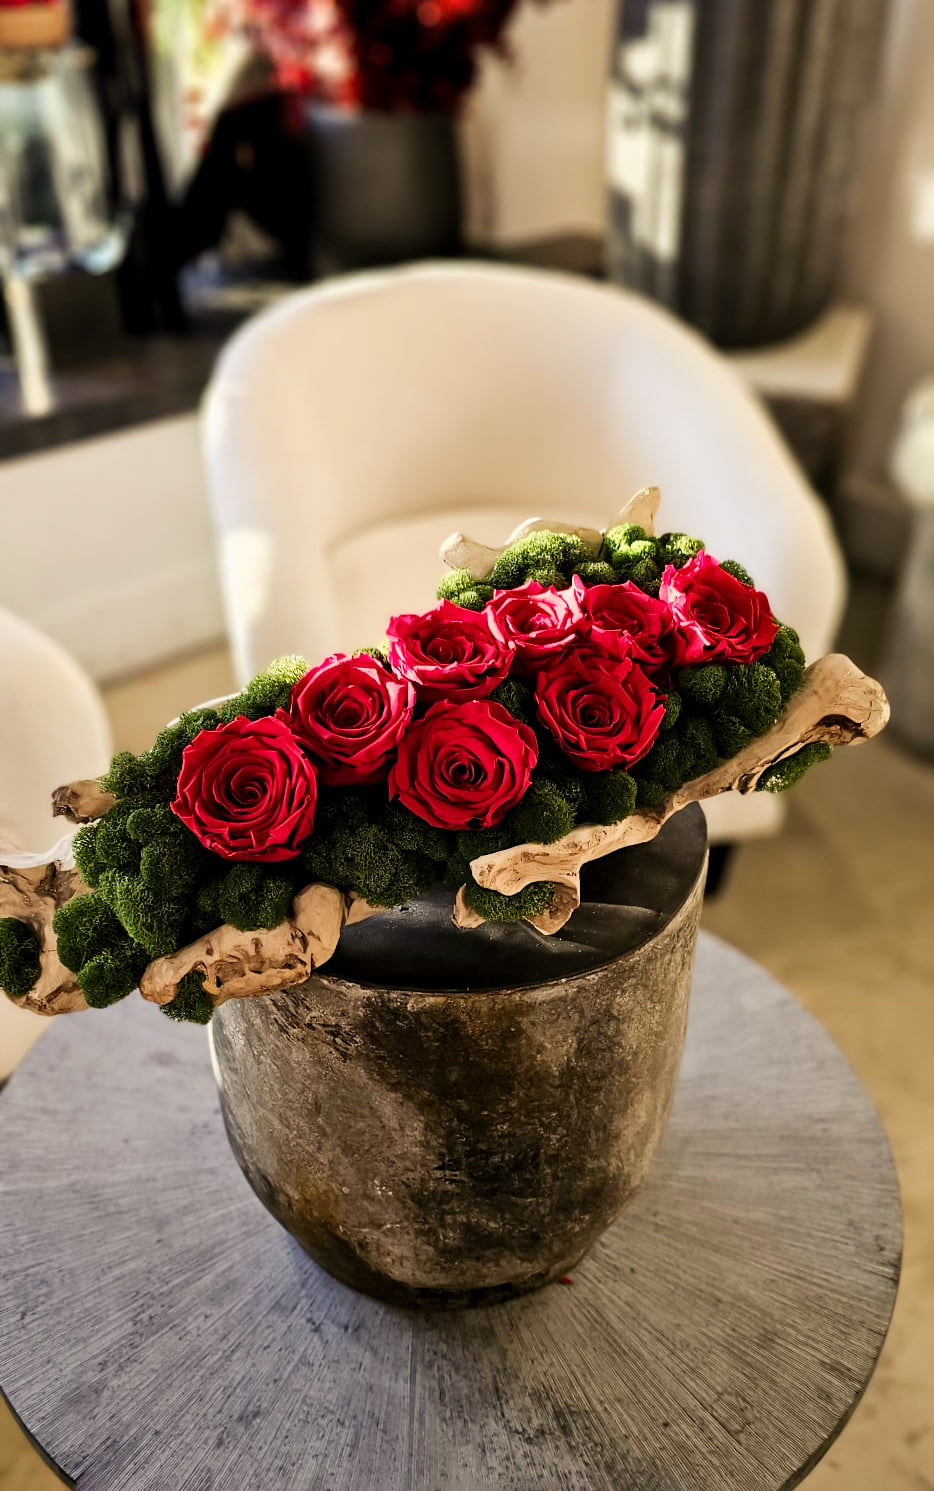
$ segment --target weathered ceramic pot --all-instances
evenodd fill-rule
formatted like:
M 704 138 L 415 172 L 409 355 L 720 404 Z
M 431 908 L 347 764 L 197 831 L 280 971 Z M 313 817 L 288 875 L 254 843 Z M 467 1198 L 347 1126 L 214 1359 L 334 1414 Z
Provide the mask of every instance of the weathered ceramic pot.
M 582 906 L 557 937 L 545 938 L 523 923 L 460 932 L 450 924 L 451 892 L 442 892 L 347 929 L 332 964 L 304 984 L 275 996 L 224 1003 L 212 1021 L 213 1050 L 228 1137 L 246 1177 L 266 1206 L 320 1264 L 349 1285 L 397 1303 L 428 1308 L 489 1302 L 535 1288 L 567 1272 L 611 1223 L 646 1173 L 669 1112 L 682 1051 L 705 868 L 706 838 L 703 814 L 695 805 L 674 817 L 652 844 L 620 851 L 584 870 Z

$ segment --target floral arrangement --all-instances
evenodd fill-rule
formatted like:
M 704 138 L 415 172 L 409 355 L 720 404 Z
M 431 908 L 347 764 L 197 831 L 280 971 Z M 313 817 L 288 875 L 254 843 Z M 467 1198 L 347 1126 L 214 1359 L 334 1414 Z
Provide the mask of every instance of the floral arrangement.
M 455 537 L 441 552 L 467 560 L 444 576 L 431 610 L 392 618 L 385 642 L 354 655 L 337 654 L 312 667 L 298 657 L 278 659 L 235 698 L 182 715 L 142 755 L 119 754 L 100 783 L 78 783 L 55 794 L 59 809 L 84 822 L 60 862 L 0 869 L 0 984 L 11 996 L 46 1009 L 108 1006 L 139 987 L 175 1018 L 207 1021 L 219 999 L 296 983 L 332 953 L 345 920 L 414 898 L 443 881 L 458 891 L 459 924 L 524 918 L 551 932 L 570 916 L 566 852 L 580 860 L 653 834 L 682 802 L 731 788 L 784 791 L 835 744 L 866 737 L 885 723 L 884 694 L 846 660 L 803 690 L 804 658 L 799 640 L 737 561 L 717 561 L 696 537 L 650 532 L 655 497 L 639 523 L 625 520 L 603 533 L 525 525 L 500 551 L 486 550 Z M 56 1000 L 32 1000 L 42 978 Z M 519 854 L 525 878 L 504 874 Z
M 213 9 L 213 28 L 224 27 L 251 37 L 273 60 L 281 87 L 345 106 L 370 110 L 436 112 L 454 110 L 475 79 L 479 51 L 486 49 L 504 51 L 503 33 L 518 0 L 218 0 Z

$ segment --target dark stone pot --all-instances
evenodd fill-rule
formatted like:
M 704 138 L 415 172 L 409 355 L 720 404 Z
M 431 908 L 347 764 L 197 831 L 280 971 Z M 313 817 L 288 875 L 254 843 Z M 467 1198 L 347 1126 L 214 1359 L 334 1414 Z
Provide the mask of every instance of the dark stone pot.
M 570 1270 L 614 1218 L 645 1175 L 669 1112 L 681 1056 L 704 876 L 706 835 L 702 812 L 695 805 L 674 817 L 652 844 L 619 851 L 584 870 L 584 904 L 557 937 L 545 938 L 523 923 L 461 932 L 450 925 L 451 892 L 444 891 L 346 930 L 333 964 L 303 985 L 266 998 L 228 1001 L 213 1017 L 211 1036 L 227 1134 L 243 1171 L 264 1204 L 320 1264 L 345 1283 L 393 1302 L 422 1307 L 457 1306 L 503 1299 L 546 1283 Z
M 349 270 L 455 253 L 461 244 L 461 179 L 456 117 L 449 114 L 399 114 L 351 111 L 314 104 L 307 106 L 305 119 L 311 166 L 314 215 L 312 254 L 312 271 L 322 276 Z

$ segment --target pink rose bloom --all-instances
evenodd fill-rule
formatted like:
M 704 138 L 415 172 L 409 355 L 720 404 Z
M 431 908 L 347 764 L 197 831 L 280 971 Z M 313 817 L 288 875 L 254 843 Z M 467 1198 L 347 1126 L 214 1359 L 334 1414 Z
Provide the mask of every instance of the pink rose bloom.
M 767 596 L 732 576 L 703 550 L 680 568 L 666 567 L 658 598 L 669 605 L 681 640 L 681 663 L 688 664 L 717 661 L 747 663 L 757 660 L 769 651 L 778 629 Z
M 354 657 L 337 653 L 309 671 L 292 689 L 289 710 L 279 710 L 277 715 L 316 764 L 321 782 L 330 785 L 370 785 L 385 778 L 399 740 L 412 717 L 416 694 L 413 685 L 398 678 L 366 653 Z
M 620 638 L 628 638 L 628 652 L 651 674 L 666 674 L 680 659 L 680 644 L 669 605 L 647 594 L 631 581 L 618 584 L 600 584 L 589 587 L 575 574 L 572 584 L 583 611 L 591 623 L 591 640 L 611 653 L 619 651 Z
M 491 630 L 513 654 L 513 671 L 519 675 L 534 676 L 553 658 L 564 652 L 588 627 L 577 594 L 572 589 L 558 590 L 553 586 L 546 588 L 536 581 L 528 580 L 522 586 L 496 592 L 486 608 Z
M 487 614 L 460 607 L 448 600 L 444 600 L 422 614 L 407 614 L 394 617 L 388 626 L 389 660 L 394 672 L 417 687 L 420 700 L 430 701 L 442 698 L 463 701 L 488 696 L 505 679 L 512 662 L 512 653 L 493 632 Z
M 404 735 L 389 780 L 389 793 L 419 818 L 433 827 L 451 830 L 480 829 L 496 826 L 527 791 L 539 750 L 534 732 L 496 703 L 477 700 L 457 703 L 437 702 Z
M 271 863 L 295 858 L 313 826 L 317 796 L 316 772 L 288 728 L 274 717 L 252 721 L 240 716 L 224 726 L 200 732 L 184 750 L 172 811 L 209 851 L 228 860 Z
M 629 656 L 614 657 L 590 647 L 577 647 L 538 677 L 536 689 L 539 717 L 552 734 L 561 750 L 583 770 L 596 772 L 633 764 L 646 754 L 655 741 L 665 713 L 664 702 L 640 666 Z

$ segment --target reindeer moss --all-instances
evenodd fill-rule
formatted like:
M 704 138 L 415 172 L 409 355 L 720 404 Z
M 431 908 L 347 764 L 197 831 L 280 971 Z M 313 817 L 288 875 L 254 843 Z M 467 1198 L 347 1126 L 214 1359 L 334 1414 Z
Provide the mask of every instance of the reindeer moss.
M 126 936 L 118 945 L 101 951 L 87 961 L 76 976 L 89 1007 L 105 1008 L 125 997 L 138 987 L 139 980 L 150 959 L 146 951 Z
M 531 919 L 540 915 L 550 908 L 554 899 L 555 887 L 549 882 L 536 882 L 511 896 L 480 888 L 469 874 L 465 882 L 465 900 L 470 907 L 486 920 L 504 922 Z
M 174 999 L 161 1007 L 163 1014 L 175 1021 L 205 1025 L 209 1023 L 214 1011 L 213 1001 L 204 989 L 201 976 L 196 970 L 184 975 L 179 984 L 177 993 Z
M 28 994 L 38 981 L 41 971 L 39 942 L 32 930 L 26 923 L 14 918 L 1 918 L 0 923 L 0 988 L 13 998 L 19 998 Z
M 823 742 L 813 742 L 804 746 L 801 750 L 768 768 L 760 777 L 756 787 L 757 791 L 783 792 L 796 785 L 811 766 L 830 759 L 832 752 L 830 746 Z

